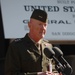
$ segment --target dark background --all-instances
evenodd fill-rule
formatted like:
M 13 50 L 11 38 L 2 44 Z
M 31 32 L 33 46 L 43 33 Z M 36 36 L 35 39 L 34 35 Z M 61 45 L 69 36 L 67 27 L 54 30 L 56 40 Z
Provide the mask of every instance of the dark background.
M 4 32 L 2 19 L 1 8 L 0 9 L 0 75 L 4 75 L 4 63 L 7 50 L 9 45 L 10 39 L 5 39 L 4 36 Z M 60 48 L 63 52 L 65 57 L 66 56 L 75 55 L 75 50 L 74 52 L 75 48 L 75 44 L 54 44 L 54 46 L 56 46 L 60 47 Z M 72 61 L 75 60 L 75 56 L 73 59 L 70 58 L 68 59 L 70 62 L 75 62 L 75 61 Z M 75 66 L 73 63 L 70 64 L 73 66 Z M 75 75 L 75 73 L 73 74 L 74 75 Z M 75 69 L 74 68 L 74 70 L 75 70 Z

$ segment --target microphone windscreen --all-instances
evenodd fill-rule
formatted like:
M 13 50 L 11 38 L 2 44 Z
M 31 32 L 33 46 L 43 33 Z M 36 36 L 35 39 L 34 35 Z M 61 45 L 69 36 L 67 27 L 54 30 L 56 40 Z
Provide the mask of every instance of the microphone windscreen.
M 54 54 L 55 56 L 55 52 L 51 49 L 47 48 L 44 49 L 44 53 L 48 58 L 52 58 L 53 56 Z
M 60 56 L 63 56 L 63 52 L 57 47 L 54 47 L 52 48 L 55 53 L 55 55 L 58 59 Z

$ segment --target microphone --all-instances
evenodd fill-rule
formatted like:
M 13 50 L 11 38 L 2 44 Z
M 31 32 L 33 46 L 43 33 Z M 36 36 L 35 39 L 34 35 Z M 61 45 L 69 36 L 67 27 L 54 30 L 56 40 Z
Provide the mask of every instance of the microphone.
M 63 66 L 55 56 L 55 52 L 51 49 L 47 48 L 44 49 L 44 54 L 49 58 L 53 58 L 56 64 L 56 68 L 59 73 L 62 72 L 63 72 L 64 68 Z
M 64 68 L 64 73 L 68 75 L 71 74 L 72 74 L 73 70 L 69 63 L 65 60 L 63 56 L 63 52 L 57 47 L 53 47 L 53 49 L 56 55 L 55 55 L 64 67 L 65 69 Z

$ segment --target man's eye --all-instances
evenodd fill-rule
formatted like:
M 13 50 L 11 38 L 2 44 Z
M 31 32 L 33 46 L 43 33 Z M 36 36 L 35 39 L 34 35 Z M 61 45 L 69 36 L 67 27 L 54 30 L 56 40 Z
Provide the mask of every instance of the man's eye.
M 43 24 L 38 24 L 41 25 Z

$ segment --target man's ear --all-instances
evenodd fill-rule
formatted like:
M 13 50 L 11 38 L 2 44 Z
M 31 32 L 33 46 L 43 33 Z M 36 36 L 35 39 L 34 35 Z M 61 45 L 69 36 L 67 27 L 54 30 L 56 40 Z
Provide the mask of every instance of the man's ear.
M 29 21 L 28 24 L 29 29 L 31 25 Z
M 32 22 L 31 18 L 30 21 L 28 23 L 28 27 L 31 28 Z

